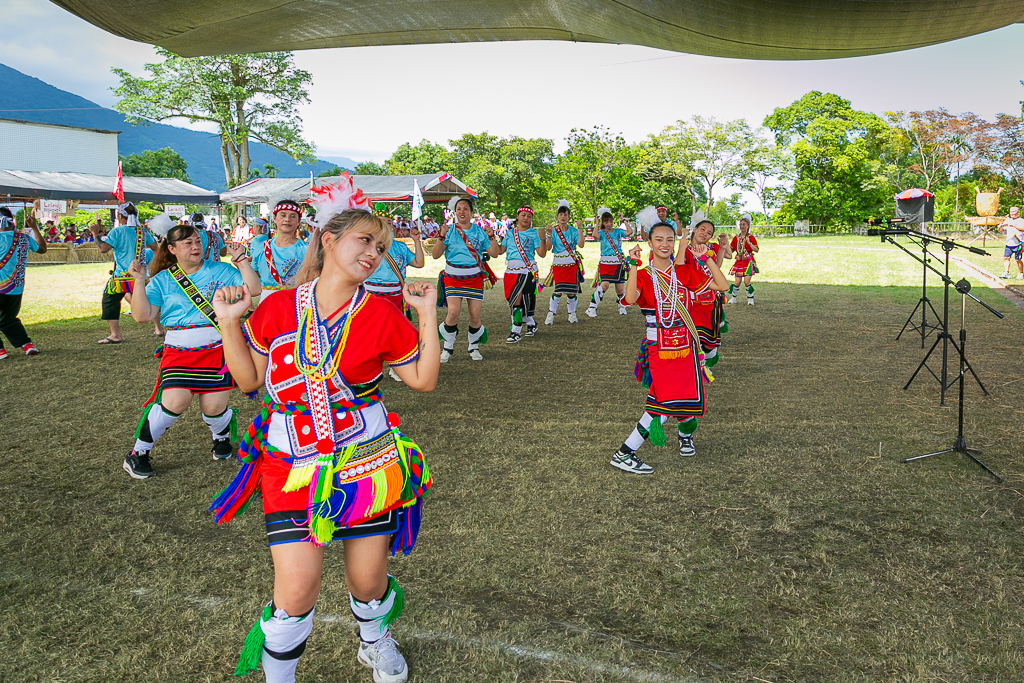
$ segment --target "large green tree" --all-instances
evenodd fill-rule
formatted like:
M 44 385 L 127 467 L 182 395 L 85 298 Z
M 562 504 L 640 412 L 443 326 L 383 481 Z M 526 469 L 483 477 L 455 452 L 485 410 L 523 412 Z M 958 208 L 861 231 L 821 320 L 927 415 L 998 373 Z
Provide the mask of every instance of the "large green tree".
M 797 177 L 786 203 L 787 214 L 823 225 L 840 226 L 851 225 L 887 211 L 891 211 L 892 197 L 882 172 L 880 159 L 892 136 L 891 128 L 878 115 L 853 109 L 849 101 L 836 95 L 814 91 L 786 107 L 778 108 L 764 120 L 764 125 L 774 132 L 777 144 L 788 146 L 793 155 Z
M 120 85 L 113 90 L 119 99 L 114 108 L 127 116 L 131 122 L 185 119 L 193 123 L 204 121 L 218 126 L 226 182 L 229 187 L 248 180 L 250 163 L 249 140 L 256 140 L 285 152 L 299 160 L 313 161 L 314 148 L 303 136 L 297 105 L 309 102 L 307 91 L 313 79 L 309 72 L 296 68 L 291 52 L 280 52 L 183 58 L 159 47 L 157 51 L 163 62 L 145 65 L 149 77 L 136 77 L 121 69 L 111 69 L 120 79 Z
M 553 142 L 548 139 L 528 139 L 515 136 L 502 138 L 484 132 L 479 134 L 465 134 L 460 138 L 449 141 L 450 153 L 448 160 L 450 167 L 448 171 L 479 193 L 479 204 L 482 211 L 493 210 L 496 214 L 510 213 L 524 203 L 537 202 L 547 198 L 546 180 L 553 153 Z
M 572 129 L 566 140 L 567 150 L 558 156 L 552 169 L 552 192 L 568 201 L 578 215 L 595 216 L 600 205 L 606 205 L 614 211 L 630 212 L 634 207 L 631 198 L 637 194 L 639 179 L 635 166 L 632 149 L 621 136 L 611 134 L 607 128 L 598 126 L 588 130 Z
M 127 176 L 176 178 L 187 182 L 191 182 L 187 173 L 187 162 L 177 153 L 172 149 L 168 147 L 156 151 L 146 150 L 139 154 L 131 154 L 126 157 L 120 156 L 123 174 Z
M 385 175 L 416 175 L 448 172 L 450 152 L 442 145 L 432 143 L 424 139 L 418 145 L 414 146 L 408 143 L 403 143 L 384 164 Z

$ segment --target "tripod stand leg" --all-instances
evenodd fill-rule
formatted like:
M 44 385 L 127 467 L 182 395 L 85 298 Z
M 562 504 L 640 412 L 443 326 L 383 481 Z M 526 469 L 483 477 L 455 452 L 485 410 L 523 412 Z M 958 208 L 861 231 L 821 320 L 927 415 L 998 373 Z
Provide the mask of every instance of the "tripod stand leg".
M 926 367 L 926 364 L 929 358 L 936 348 L 939 343 L 945 336 L 941 335 L 935 339 L 933 345 L 910 378 L 904 387 L 904 390 L 907 390 L 914 380 L 922 368 Z
M 965 449 L 963 453 L 992 476 L 995 478 L 998 483 L 1003 483 L 1003 478 L 997 474 L 975 456 L 974 453 L 981 455 L 981 451 L 973 449 Z
M 950 448 L 939 451 L 916 456 L 905 458 L 903 458 L 899 461 L 902 463 L 906 463 L 934 456 L 957 452 L 954 448 Z
M 990 394 L 985 387 L 969 362 L 965 357 L 964 359 L 964 365 L 970 372 L 981 389 L 986 396 Z M 954 340 L 950 334 L 949 339 L 950 342 L 959 354 L 960 348 L 955 340 Z M 955 381 L 948 383 L 947 388 L 952 387 Z

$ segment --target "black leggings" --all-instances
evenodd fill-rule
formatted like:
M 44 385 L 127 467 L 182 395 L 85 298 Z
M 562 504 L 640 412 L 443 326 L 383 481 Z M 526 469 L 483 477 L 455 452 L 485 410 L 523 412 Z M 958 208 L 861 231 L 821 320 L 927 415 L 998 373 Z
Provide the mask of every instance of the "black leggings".
M 24 326 L 18 317 L 21 308 L 22 294 L 12 295 L 11 294 L 0 295 L 0 333 L 6 337 L 14 347 L 20 347 L 31 341 Z M 2 339 L 0 339 L 0 349 L 4 348 Z

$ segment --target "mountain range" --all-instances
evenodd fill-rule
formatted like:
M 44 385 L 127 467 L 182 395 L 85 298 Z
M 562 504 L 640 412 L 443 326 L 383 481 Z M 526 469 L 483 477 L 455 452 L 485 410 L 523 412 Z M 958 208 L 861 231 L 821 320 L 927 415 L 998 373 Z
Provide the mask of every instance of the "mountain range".
M 69 92 L 62 90 L 0 63 L 0 93 L 3 93 L 0 118 L 119 131 L 118 142 L 119 154 L 124 156 L 170 147 L 187 161 L 187 171 L 192 183 L 217 192 L 226 189 L 218 135 L 159 123 L 131 125 L 124 115 Z M 335 157 L 312 164 L 299 163 L 284 153 L 261 143 L 250 141 L 251 169 L 262 171 L 266 163 L 278 168 L 277 177 L 308 177 L 311 171 L 315 175 L 338 166 L 351 169 L 357 162 L 345 157 Z

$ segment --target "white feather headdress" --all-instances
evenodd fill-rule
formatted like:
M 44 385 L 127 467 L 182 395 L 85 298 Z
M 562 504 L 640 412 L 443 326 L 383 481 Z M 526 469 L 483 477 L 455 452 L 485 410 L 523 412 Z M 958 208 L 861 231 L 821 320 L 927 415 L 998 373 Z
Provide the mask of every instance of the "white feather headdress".
M 605 214 L 612 215 L 612 211 L 608 207 L 602 206 L 597 211 L 597 219 L 601 219 Z
M 466 197 L 455 195 L 451 197 L 448 203 L 448 211 L 454 213 L 455 209 L 459 201 L 465 200 L 469 202 L 472 211 L 474 202 L 473 198 L 468 196 Z
M 740 218 L 740 220 L 745 220 L 749 223 L 752 224 L 752 218 L 750 213 L 744 213 Z
M 269 196 L 267 202 L 268 209 L 271 214 L 272 215 L 277 204 L 285 201 L 299 206 L 302 202 L 291 193 L 285 192 L 280 192 L 276 194 Z
M 658 218 L 657 209 L 653 206 L 648 206 L 637 213 L 637 221 L 644 230 L 649 230 L 654 225 L 662 221 Z
M 702 209 L 698 209 L 692 214 L 688 228 L 692 231 L 698 224 L 706 220 L 705 214 Z
M 346 171 L 335 183 L 326 183 L 311 188 L 308 204 L 316 210 L 316 216 L 309 223 L 317 228 L 323 228 L 335 216 L 348 209 L 357 209 L 372 213 L 372 207 L 369 199 L 363 195 L 361 190 L 355 188 L 350 176 Z
M 155 235 L 162 238 L 166 237 L 167 234 L 176 224 L 168 213 L 164 212 L 154 217 L 149 222 L 149 230 Z
M 561 210 L 563 207 L 572 210 L 568 201 L 564 199 L 558 199 L 558 205 L 556 211 Z

